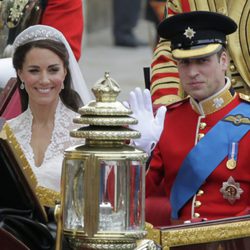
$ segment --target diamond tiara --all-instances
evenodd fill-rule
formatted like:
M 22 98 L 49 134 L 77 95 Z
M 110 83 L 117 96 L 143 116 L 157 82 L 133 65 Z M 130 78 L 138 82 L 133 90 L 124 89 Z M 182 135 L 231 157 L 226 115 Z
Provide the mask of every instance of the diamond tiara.
M 26 29 L 17 36 L 13 44 L 14 48 L 14 50 L 18 47 L 27 43 L 40 40 L 47 40 L 47 39 L 56 41 L 61 42 L 63 42 L 63 35 L 57 30 L 49 26 L 43 25 L 33 25 L 35 26 L 30 26 L 30 27 Z

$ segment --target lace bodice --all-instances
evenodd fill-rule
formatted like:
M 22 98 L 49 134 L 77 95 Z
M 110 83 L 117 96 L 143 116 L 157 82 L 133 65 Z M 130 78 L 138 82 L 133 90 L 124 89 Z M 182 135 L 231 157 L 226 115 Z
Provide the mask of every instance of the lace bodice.
M 54 128 L 52 134 L 51 141 L 49 145 L 46 150 L 42 164 L 38 168 L 35 164 L 33 150 L 30 144 L 31 140 L 32 130 L 32 123 L 33 117 L 30 108 L 17 117 L 8 121 L 8 122 L 16 137 L 31 167 L 37 178 L 38 184 L 40 186 L 46 187 L 56 191 L 60 191 L 60 184 L 63 155 L 65 149 L 71 146 L 80 143 L 78 144 L 82 143 L 77 139 L 70 137 L 69 132 L 77 127 L 77 125 L 73 123 L 73 118 L 77 116 L 78 114 L 69 109 L 60 101 L 59 102 L 55 113 L 55 117 Z

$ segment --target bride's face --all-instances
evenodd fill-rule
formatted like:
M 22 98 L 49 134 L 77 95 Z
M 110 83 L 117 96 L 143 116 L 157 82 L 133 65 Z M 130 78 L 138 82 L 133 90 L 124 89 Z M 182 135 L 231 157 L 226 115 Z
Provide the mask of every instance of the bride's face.
M 29 103 L 32 104 L 33 103 L 41 105 L 51 105 L 53 102 L 57 102 L 59 98 L 59 94 L 64 86 L 63 83 L 67 72 L 64 66 L 63 62 L 57 54 L 48 49 L 40 48 L 33 48 L 27 52 L 23 65 L 22 69 L 18 71 L 19 78 L 23 81 L 26 90 L 29 96 Z

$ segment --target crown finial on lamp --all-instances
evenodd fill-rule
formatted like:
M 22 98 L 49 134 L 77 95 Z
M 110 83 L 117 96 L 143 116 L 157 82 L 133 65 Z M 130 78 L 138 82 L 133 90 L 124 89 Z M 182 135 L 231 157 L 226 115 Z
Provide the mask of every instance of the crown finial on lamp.
M 110 77 L 110 73 L 105 71 L 104 78 L 99 79 L 95 85 L 93 86 L 92 90 L 96 98 L 96 101 L 99 102 L 115 102 L 117 97 L 120 92 L 120 88 L 118 83 L 113 79 Z

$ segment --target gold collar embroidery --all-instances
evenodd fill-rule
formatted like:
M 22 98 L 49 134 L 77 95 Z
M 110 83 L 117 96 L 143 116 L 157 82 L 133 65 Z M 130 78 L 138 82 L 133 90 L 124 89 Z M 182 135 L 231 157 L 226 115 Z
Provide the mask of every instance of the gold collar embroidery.
M 198 113 L 202 115 L 207 115 L 215 112 L 223 108 L 235 98 L 236 94 L 232 94 L 230 91 L 231 83 L 229 79 L 230 78 L 226 78 L 227 81 L 226 84 L 222 90 L 221 90 L 217 93 L 200 102 L 198 102 L 191 97 L 190 100 L 190 102 L 194 110 Z

